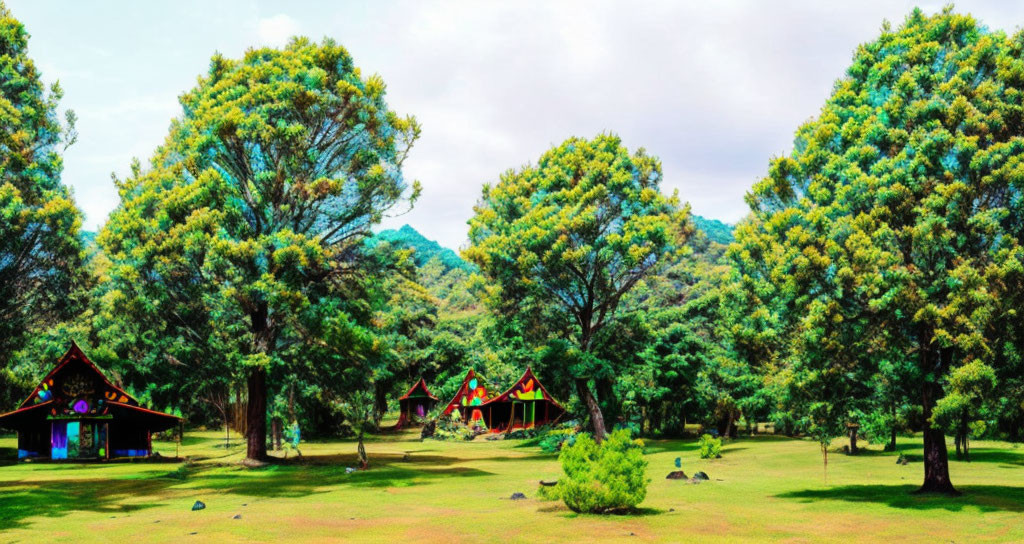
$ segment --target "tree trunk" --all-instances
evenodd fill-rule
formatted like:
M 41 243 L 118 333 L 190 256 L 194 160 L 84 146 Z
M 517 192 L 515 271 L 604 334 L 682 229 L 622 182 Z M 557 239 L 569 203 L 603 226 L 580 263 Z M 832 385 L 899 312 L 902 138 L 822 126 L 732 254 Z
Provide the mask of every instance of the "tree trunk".
M 857 435 L 858 427 L 851 427 L 849 431 L 850 449 L 850 454 L 853 455 L 858 454 L 859 450 L 857 443 Z
M 358 437 L 357 453 L 360 469 L 366 469 L 368 466 L 368 457 L 365 448 L 363 438 L 364 440 L 364 432 L 361 427 Z
M 606 430 L 603 416 L 599 405 L 585 379 L 576 379 L 577 392 L 587 408 L 594 434 L 594 438 L 596 442 L 600 443 L 606 435 Z
M 823 463 L 823 479 L 825 484 L 827 485 L 827 474 L 828 458 L 828 454 L 827 445 L 824 443 L 820 443 L 820 448 L 822 453 Z
M 247 408 L 242 399 L 242 392 L 240 384 L 235 390 L 236 401 L 232 413 L 233 414 L 234 426 L 237 434 L 247 436 L 246 428 L 245 425 Z
M 891 413 L 892 419 L 890 423 L 891 426 L 890 431 L 890 441 L 885 451 L 896 451 L 897 441 L 897 425 L 896 423 L 897 409 L 895 401 L 891 405 Z
M 924 421 L 924 460 L 925 476 L 924 481 L 917 493 L 931 493 L 958 494 L 951 482 L 949 474 L 948 456 L 944 433 L 941 429 L 933 428 L 930 422 L 935 402 L 940 393 L 939 386 L 933 383 L 926 383 L 923 390 L 922 401 Z
M 262 366 L 251 368 L 247 379 L 248 398 L 246 416 L 247 446 L 247 459 L 253 461 L 263 461 L 267 459 L 266 449 L 267 435 L 266 415 L 267 411 L 267 369 Z M 260 354 L 270 354 L 274 343 L 274 332 L 266 303 L 262 303 L 250 314 L 251 324 L 251 330 L 253 334 L 252 352 Z
M 266 369 L 262 367 L 255 367 L 250 370 L 247 381 L 248 395 L 246 426 L 247 434 L 247 459 L 254 461 L 263 461 L 267 458 L 266 449 Z
M 614 427 L 620 420 L 620 407 L 614 391 L 614 385 L 611 379 L 604 378 L 595 381 L 595 387 L 603 417 Z
M 374 427 L 379 430 L 380 424 L 387 410 L 387 391 L 385 387 L 382 383 L 375 383 L 374 400 L 374 406 L 372 414 L 372 420 Z

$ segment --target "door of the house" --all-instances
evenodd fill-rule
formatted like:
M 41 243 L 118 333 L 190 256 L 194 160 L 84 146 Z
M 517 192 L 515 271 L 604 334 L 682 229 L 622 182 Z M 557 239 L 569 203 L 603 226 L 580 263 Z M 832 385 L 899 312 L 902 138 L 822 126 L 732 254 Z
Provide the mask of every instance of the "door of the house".
M 51 459 L 93 459 L 106 457 L 107 423 L 86 420 L 52 421 L 51 446 Z

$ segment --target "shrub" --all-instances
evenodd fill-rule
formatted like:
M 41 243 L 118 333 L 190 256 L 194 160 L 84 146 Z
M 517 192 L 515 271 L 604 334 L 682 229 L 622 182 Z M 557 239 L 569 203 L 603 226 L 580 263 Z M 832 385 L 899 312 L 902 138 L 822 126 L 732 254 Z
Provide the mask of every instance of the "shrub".
M 705 434 L 700 437 L 698 443 L 700 459 L 706 459 L 717 458 L 721 456 L 722 444 L 721 439 L 713 437 L 709 434 Z
M 632 439 L 630 431 L 623 429 L 611 433 L 600 446 L 587 434 L 577 434 L 574 443 L 563 448 L 559 457 L 565 476 L 559 480 L 555 492 L 571 510 L 576 512 L 605 513 L 628 511 L 644 500 L 649 479 L 646 475 L 647 462 L 643 455 L 643 441 Z
M 554 453 L 559 452 L 564 446 L 570 446 L 575 443 L 576 436 L 577 434 L 574 429 L 558 429 L 551 431 L 540 437 L 538 445 L 543 452 L 548 453 Z
M 545 501 L 555 501 L 560 499 L 557 486 L 546 486 L 542 484 L 538 488 L 538 490 L 536 495 L 538 500 Z
M 519 439 L 532 439 L 538 437 L 544 430 L 532 427 L 528 428 L 515 429 L 505 433 L 504 438 L 508 440 Z
M 431 437 L 438 440 L 457 441 L 466 441 L 473 440 L 478 433 L 483 432 L 463 423 L 457 414 L 454 412 L 447 416 L 442 416 L 437 419 L 436 427 Z

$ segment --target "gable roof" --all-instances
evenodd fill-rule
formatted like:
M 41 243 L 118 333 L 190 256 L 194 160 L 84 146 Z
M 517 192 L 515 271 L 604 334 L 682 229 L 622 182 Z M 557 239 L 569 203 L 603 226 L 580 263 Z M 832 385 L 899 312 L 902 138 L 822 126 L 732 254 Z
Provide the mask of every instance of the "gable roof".
M 19 405 L 19 409 L 38 403 L 33 400 L 38 398 L 40 390 L 44 389 L 44 384 L 52 384 L 52 379 L 63 369 L 75 363 L 81 364 L 94 373 L 115 393 L 115 399 L 123 404 L 138 405 L 138 400 L 119 387 L 110 382 L 103 372 L 90 361 L 74 340 L 72 340 L 70 348 L 58 361 L 56 365 L 39 383 L 29 396 Z M 121 400 L 122 396 L 126 400 Z
M 487 403 L 533 400 L 545 400 L 552 403 L 558 408 L 564 411 L 564 409 L 547 391 L 533 373 L 531 368 L 528 366 L 521 378 L 511 387 L 501 394 L 487 401 Z
M 21 424 L 32 421 L 36 415 L 37 409 L 42 414 L 46 414 L 54 401 L 50 400 L 17 409 L 0 415 L 0 428 L 17 429 Z
M 484 384 L 482 379 L 478 377 L 472 368 L 467 373 L 462 384 L 444 410 L 443 414 L 447 415 L 452 412 L 455 408 L 462 406 L 481 406 L 488 401 L 489 392 Z M 481 399 L 479 404 L 473 404 L 477 397 Z M 468 397 L 473 397 L 473 400 L 468 400 L 465 402 L 460 402 Z M 475 381 L 475 386 L 471 392 L 471 386 Z M 482 388 L 482 398 L 480 395 Z
M 424 380 L 421 376 L 421 379 L 408 390 L 404 395 L 399 398 L 400 401 L 408 399 L 416 390 L 420 390 L 428 397 L 436 401 L 439 399 L 431 394 Z

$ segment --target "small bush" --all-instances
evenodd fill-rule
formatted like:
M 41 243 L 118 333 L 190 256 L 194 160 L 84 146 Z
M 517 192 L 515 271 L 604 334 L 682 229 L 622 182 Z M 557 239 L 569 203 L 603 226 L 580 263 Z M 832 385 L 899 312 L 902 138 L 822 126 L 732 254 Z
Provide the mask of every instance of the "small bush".
M 705 434 L 700 437 L 698 443 L 700 459 L 709 459 L 721 457 L 722 443 L 721 439 L 713 437 L 709 434 Z
M 433 434 L 430 438 L 449 441 L 466 441 L 473 440 L 478 433 L 485 432 L 463 423 L 455 411 L 454 412 L 448 416 L 441 416 L 437 419 L 436 427 Z
M 505 440 L 523 439 L 527 440 L 536 438 L 544 431 L 541 429 L 530 427 L 532 428 L 526 428 L 516 429 L 506 432 L 504 436 Z
M 599 446 L 588 434 L 575 435 L 575 442 L 562 448 L 559 457 L 565 476 L 559 480 L 554 492 L 574 512 L 607 513 L 627 511 L 633 508 L 644 500 L 650 479 L 646 476 L 647 462 L 643 455 L 643 441 L 632 439 L 630 431 L 624 429 L 613 432 Z
M 540 485 L 536 495 L 538 500 L 545 501 L 555 501 L 560 499 L 557 486 L 550 486 Z
M 540 438 L 538 445 L 543 452 L 548 453 L 554 453 L 559 452 L 564 446 L 570 446 L 575 443 L 577 434 L 574 429 L 557 429 L 549 432 Z

